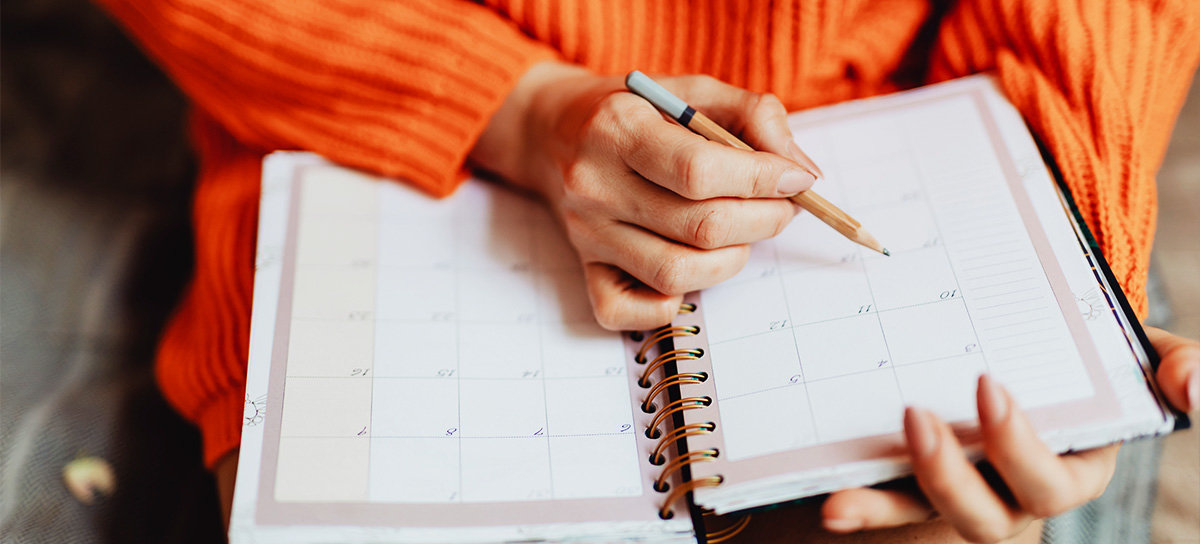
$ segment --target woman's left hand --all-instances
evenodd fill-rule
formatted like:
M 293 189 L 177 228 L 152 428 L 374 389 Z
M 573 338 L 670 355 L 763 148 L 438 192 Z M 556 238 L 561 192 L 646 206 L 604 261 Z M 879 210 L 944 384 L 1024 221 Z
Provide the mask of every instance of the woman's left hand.
M 938 516 L 951 524 L 964 539 L 973 542 L 997 542 L 1015 536 L 1036 519 L 1061 514 L 1100 496 L 1113 475 L 1119 445 L 1057 456 L 1041 442 L 1027 418 L 1004 388 L 986 376 L 981 376 L 977 393 L 978 412 L 986 457 L 1004 483 L 1002 491 L 993 487 L 970 461 L 949 426 L 927 410 L 909 408 L 905 415 L 905 432 L 917 482 L 923 495 L 894 490 L 859 488 L 833 493 L 822 506 L 823 523 L 828 530 L 840 533 L 892 527 L 925 521 Z M 1200 407 L 1200 343 L 1148 327 L 1147 335 L 1162 360 L 1156 376 L 1165 396 L 1178 410 L 1193 411 Z

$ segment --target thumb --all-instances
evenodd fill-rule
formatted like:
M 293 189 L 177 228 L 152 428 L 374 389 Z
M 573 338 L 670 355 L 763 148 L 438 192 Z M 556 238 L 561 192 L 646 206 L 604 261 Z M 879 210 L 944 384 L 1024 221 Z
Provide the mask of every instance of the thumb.
M 1174 407 L 1184 411 L 1195 411 L 1200 408 L 1200 342 L 1175 335 L 1157 328 L 1146 327 L 1145 331 L 1154 348 L 1160 356 L 1160 364 L 1156 372 L 1156 378 L 1164 394 Z

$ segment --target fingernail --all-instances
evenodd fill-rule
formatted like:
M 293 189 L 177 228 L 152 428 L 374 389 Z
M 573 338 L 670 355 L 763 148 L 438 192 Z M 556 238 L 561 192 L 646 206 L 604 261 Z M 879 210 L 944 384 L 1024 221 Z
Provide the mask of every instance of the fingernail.
M 979 377 L 977 402 L 979 406 L 980 417 L 987 425 L 992 426 L 998 425 L 1006 419 L 1009 411 L 1008 399 L 1000 385 L 988 375 L 984 374 Z
M 801 150 L 795 142 L 789 142 L 788 147 L 789 154 L 793 160 L 807 169 L 817 179 L 825 177 L 821 170 L 811 158 Z
M 937 431 L 932 423 L 930 415 L 926 410 L 910 406 L 905 412 L 905 433 L 914 457 L 919 459 L 927 457 L 933 454 L 937 447 L 939 438 Z
M 1187 406 L 1188 411 L 1196 411 L 1200 406 L 1200 368 L 1197 368 L 1192 371 L 1188 380 L 1188 384 L 1186 396 Z
M 779 180 L 777 187 L 777 191 L 780 196 L 790 196 L 810 188 L 815 181 L 813 174 L 797 169 L 787 169 L 782 175 Z
M 823 525 L 826 530 L 833 532 L 841 532 L 839 533 L 851 532 L 860 530 L 864 527 L 864 523 L 862 520 L 854 519 L 823 519 Z

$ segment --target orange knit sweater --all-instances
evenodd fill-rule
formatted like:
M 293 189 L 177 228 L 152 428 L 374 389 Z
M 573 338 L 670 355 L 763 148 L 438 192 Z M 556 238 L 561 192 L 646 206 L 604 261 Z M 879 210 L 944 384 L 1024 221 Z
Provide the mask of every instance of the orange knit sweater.
M 1082 211 L 1138 311 L 1145 312 L 1144 285 L 1155 217 L 1154 177 L 1200 53 L 1200 9 L 1194 0 L 1103 2 L 1076 0 L 961 0 L 943 11 L 931 0 L 485 0 L 392 0 L 384 3 L 353 0 L 100 0 L 194 101 L 193 136 L 202 167 L 194 201 L 195 275 L 159 346 L 156 375 L 168 400 L 202 429 L 206 461 L 211 464 L 238 445 L 243 407 L 261 157 L 274 149 L 309 149 L 341 163 L 406 180 L 439 196 L 451 193 L 461 178 L 465 157 L 512 85 L 532 63 L 557 57 L 608 75 L 638 69 L 651 73 L 706 73 L 749 90 L 774 92 L 792 110 L 895 90 L 902 82 L 933 81 L 995 69 L 1006 92 L 1055 156 Z

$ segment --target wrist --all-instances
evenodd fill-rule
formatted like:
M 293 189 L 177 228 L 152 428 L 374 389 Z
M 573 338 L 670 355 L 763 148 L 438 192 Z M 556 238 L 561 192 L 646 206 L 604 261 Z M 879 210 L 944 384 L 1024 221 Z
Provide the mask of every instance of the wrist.
M 468 158 L 472 166 L 492 173 L 519 187 L 545 194 L 549 184 L 546 179 L 553 171 L 547 138 L 553 133 L 550 127 L 558 116 L 563 100 L 560 96 L 568 90 L 563 88 L 566 81 L 592 78 L 592 74 L 582 67 L 555 61 L 548 61 L 534 65 L 519 79 L 474 146 Z

